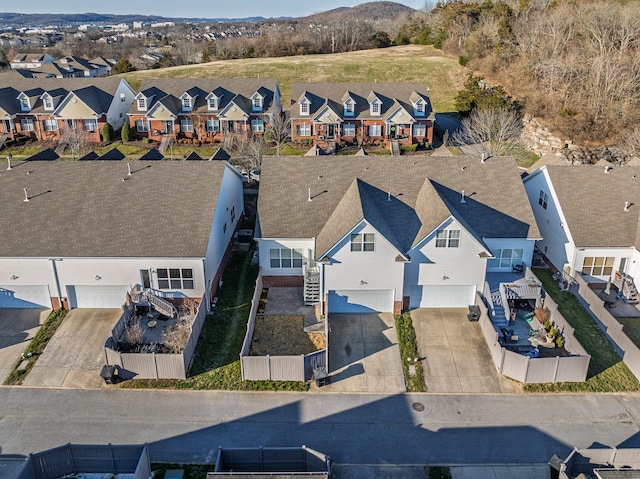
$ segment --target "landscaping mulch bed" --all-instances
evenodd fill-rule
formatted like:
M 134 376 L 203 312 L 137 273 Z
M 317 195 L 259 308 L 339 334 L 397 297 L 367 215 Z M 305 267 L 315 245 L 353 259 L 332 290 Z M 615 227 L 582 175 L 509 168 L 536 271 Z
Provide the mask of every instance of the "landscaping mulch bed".
M 250 356 L 263 356 L 267 355 L 278 356 L 292 356 L 311 353 L 326 348 L 326 339 L 323 333 L 304 333 L 304 315 L 257 315 L 250 351 Z

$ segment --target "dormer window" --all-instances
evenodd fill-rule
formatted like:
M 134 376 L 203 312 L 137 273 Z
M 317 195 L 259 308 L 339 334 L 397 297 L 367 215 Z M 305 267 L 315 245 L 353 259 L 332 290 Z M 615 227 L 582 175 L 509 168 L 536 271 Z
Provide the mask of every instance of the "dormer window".
M 263 108 L 263 98 L 259 94 L 255 94 L 252 98 L 252 107 L 253 111 L 261 111 Z
M 211 110 L 218 110 L 218 99 L 216 96 L 212 96 L 208 98 L 208 109 Z
M 192 98 L 189 96 L 185 95 L 182 99 L 182 107 L 183 111 L 191 111 L 192 109 Z
M 353 116 L 355 111 L 355 103 L 349 97 L 344 103 L 344 116 Z
M 54 109 L 53 106 L 53 100 L 49 95 L 45 95 L 43 98 L 43 105 L 44 109 L 48 111 L 52 111 Z
M 309 103 L 305 98 L 300 104 L 300 114 L 303 115 L 309 115 Z
M 424 101 L 420 99 L 415 103 L 415 113 L 418 115 L 424 115 L 425 111 L 425 105 Z
M 139 111 L 146 111 L 147 107 L 147 103 L 146 98 L 141 96 L 142 97 L 138 97 L 137 102 L 137 107 Z
M 28 97 L 24 95 L 19 97 L 20 105 L 22 111 L 29 111 L 31 110 L 30 101 Z
M 370 104 L 370 113 L 373 115 L 380 115 L 380 103 L 378 99 L 373 99 Z

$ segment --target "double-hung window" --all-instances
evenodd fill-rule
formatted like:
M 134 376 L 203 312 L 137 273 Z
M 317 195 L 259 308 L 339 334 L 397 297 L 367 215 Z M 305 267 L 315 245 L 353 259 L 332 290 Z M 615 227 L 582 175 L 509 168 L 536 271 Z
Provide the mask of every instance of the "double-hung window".
M 210 120 L 206 120 L 206 131 L 209 132 L 219 132 L 220 130 L 220 124 L 219 120 L 208 119 Z
M 524 250 L 521 248 L 504 248 L 500 249 L 496 249 L 492 250 L 493 258 L 489 260 L 488 265 L 489 268 L 511 268 L 515 266 L 522 265 L 523 261 L 523 254 Z
M 180 123 L 180 127 L 182 132 L 193 132 L 194 128 L 193 121 L 189 119 L 182 119 Z
M 137 132 L 148 132 L 149 130 L 149 121 L 146 119 L 140 119 L 142 120 L 137 120 L 135 121 L 136 129 Z
M 377 137 L 382 136 L 382 130 L 381 125 L 370 125 L 368 131 L 369 136 L 372 137 Z
M 359 251 L 370 252 L 375 251 L 375 233 L 356 233 L 351 235 L 350 242 L 351 251 Z
M 438 230 L 436 233 L 436 248 L 458 248 L 460 244 L 460 230 Z
M 47 119 L 43 121 L 43 127 L 45 131 L 53 131 L 58 130 L 58 125 L 57 120 L 53 119 Z
M 545 209 L 547 209 L 548 199 L 548 194 L 541 190 L 540 192 L 539 199 L 539 205 L 540 205 Z
M 168 268 L 157 268 L 158 286 L 159 289 L 194 289 L 194 284 L 193 269 Z
M 21 127 L 22 131 L 34 131 L 34 124 L 32 119 L 22 119 L 21 122 Z
M 426 126 L 422 124 L 415 124 L 413 127 L 413 136 L 419 137 L 423 137 L 426 136 Z
M 311 136 L 311 125 L 309 124 L 301 124 L 297 126 L 298 134 L 298 136 Z
M 98 127 L 97 120 L 93 119 L 89 119 L 83 121 L 84 130 L 87 131 L 93 132 L 97 131 Z
M 272 248 L 270 251 L 270 266 L 273 268 L 301 268 L 303 263 L 302 249 L 276 248 Z
M 343 136 L 350 137 L 352 137 L 356 135 L 356 125 L 352 124 L 344 124 L 343 129 Z
M 252 120 L 251 121 L 251 128 L 252 132 L 264 132 L 264 121 L 260 119 L 254 119 Z

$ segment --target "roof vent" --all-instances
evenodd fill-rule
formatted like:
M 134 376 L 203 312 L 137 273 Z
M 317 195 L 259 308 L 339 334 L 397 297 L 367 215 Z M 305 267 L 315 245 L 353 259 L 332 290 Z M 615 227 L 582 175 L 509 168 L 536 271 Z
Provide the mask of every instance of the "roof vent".
M 481 162 L 483 165 L 486 161 L 486 158 L 484 153 L 482 153 L 481 156 Z
M 391 200 L 391 194 L 389 190 L 388 195 L 387 201 L 390 202 Z
M 8 171 L 12 170 L 11 162 L 12 156 L 10 153 L 7 157 L 8 165 L 7 169 Z
M 322 175 L 318 175 L 317 178 L 319 180 L 323 178 L 323 176 Z
M 462 166 L 461 170 L 462 168 L 462 171 L 466 170 L 466 166 Z
M 465 190 L 462 190 L 461 194 L 461 198 L 460 203 L 464 203 L 466 202 L 465 199 Z
M 607 165 L 604 170 L 605 174 L 608 174 L 609 172 L 612 168 L 611 166 Z
M 631 205 L 631 202 L 630 204 L 627 200 L 627 202 L 625 202 L 624 211 L 627 212 L 628 212 Z
M 128 170 L 127 176 L 132 176 L 131 167 L 129 162 L 127 162 L 127 166 Z
M 28 195 L 26 186 L 25 188 L 23 188 L 25 198 L 24 198 L 23 202 L 28 202 L 30 201 Z
M 308 188 L 308 202 L 311 202 L 312 201 L 311 192 L 311 188 Z

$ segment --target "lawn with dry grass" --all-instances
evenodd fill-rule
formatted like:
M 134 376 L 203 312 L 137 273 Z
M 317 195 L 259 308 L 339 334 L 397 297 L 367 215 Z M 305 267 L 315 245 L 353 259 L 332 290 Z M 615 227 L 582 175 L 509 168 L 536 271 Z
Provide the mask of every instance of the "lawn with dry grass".
M 216 61 L 204 64 L 131 72 L 122 75 L 134 89 L 138 89 L 144 78 L 243 78 L 247 77 L 274 78 L 278 80 L 284 105 L 288 104 L 291 95 L 292 83 L 297 82 L 420 82 L 429 87 L 433 109 L 438 112 L 448 112 L 455 111 L 454 102 L 458 87 L 462 86 L 467 70 L 460 66 L 455 58 L 446 57 L 442 51 L 429 46 L 415 45 L 405 45 L 388 48 L 365 50 L 345 53 L 269 58 L 262 58 Z
M 326 347 L 325 335 L 321 333 L 304 333 L 304 315 L 257 315 L 250 353 L 251 356 L 293 356 L 310 354 Z

